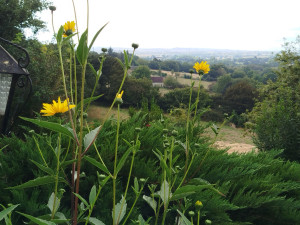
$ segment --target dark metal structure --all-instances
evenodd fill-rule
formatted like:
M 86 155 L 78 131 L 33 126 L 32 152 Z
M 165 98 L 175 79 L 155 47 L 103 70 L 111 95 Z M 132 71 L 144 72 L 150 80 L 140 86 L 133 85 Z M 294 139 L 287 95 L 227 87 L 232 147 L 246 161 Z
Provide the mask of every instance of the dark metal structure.
M 11 42 L 0 37 L 0 117 L 2 117 L 2 124 L 0 134 L 8 135 L 16 117 L 20 112 L 23 107 L 26 103 L 31 93 L 32 89 L 32 84 L 31 79 L 28 72 L 26 68 L 30 61 L 28 53 L 25 49 Z M 2 45 L 4 44 L 16 48 L 21 51 L 24 56 L 18 58 L 18 62 Z

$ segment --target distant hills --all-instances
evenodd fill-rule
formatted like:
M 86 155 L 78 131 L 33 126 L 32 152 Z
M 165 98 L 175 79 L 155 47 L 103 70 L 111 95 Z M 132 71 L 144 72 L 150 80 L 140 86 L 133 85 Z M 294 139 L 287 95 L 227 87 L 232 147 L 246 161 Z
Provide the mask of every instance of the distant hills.
M 262 58 L 269 58 L 274 56 L 278 52 L 266 51 L 258 51 L 240 50 L 220 49 L 198 48 L 137 48 L 136 55 L 142 58 L 150 58 L 167 59 L 186 56 L 190 57 L 194 57 L 206 59 L 213 58 L 221 59 L 232 58 L 230 59 L 237 58 L 255 58 L 253 57 Z M 111 47 L 116 52 L 120 52 L 124 50 L 132 51 L 132 48 L 121 48 L 115 47 L 117 48 Z M 96 47 L 92 49 L 97 52 L 101 52 L 101 47 Z

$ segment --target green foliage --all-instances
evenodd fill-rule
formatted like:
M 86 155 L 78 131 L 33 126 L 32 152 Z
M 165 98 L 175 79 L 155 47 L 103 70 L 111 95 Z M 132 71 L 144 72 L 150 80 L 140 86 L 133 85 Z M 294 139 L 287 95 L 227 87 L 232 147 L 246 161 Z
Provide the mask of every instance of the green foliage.
M 300 220 L 299 216 L 300 194 L 300 164 L 291 162 L 285 162 L 278 157 L 279 151 L 252 153 L 244 155 L 234 154 L 228 155 L 224 151 L 211 149 L 209 141 L 203 135 L 205 127 L 197 126 L 192 131 L 190 142 L 191 151 L 198 152 L 187 178 L 194 186 L 200 183 L 207 185 L 214 184 L 214 188 L 220 191 L 222 195 L 218 194 L 210 189 L 201 189 L 197 192 L 192 191 L 188 198 L 191 203 L 186 210 L 180 210 L 180 201 L 172 201 L 166 220 L 170 224 L 174 224 L 178 209 L 188 218 L 187 212 L 194 209 L 194 204 L 197 200 L 201 200 L 204 206 L 201 212 L 201 224 L 208 218 L 215 224 L 245 224 L 249 223 L 269 225 L 278 224 L 298 224 Z M 7 205 L 8 203 L 19 204 L 18 210 L 26 214 L 36 216 L 49 212 L 47 207 L 42 206 L 47 202 L 51 192 L 51 187 L 44 186 L 31 190 L 18 190 L 10 191 L 4 188 L 26 182 L 36 176 L 45 176 L 44 172 L 39 170 L 29 159 L 33 159 L 43 165 L 43 162 L 32 137 L 21 140 L 15 137 L 10 138 L 1 138 L 0 148 L 8 144 L 8 148 L 4 149 L 0 158 L 1 168 L 0 173 L 1 181 L 1 203 Z M 142 113 L 136 113 L 129 120 L 121 122 L 120 131 L 119 159 L 123 156 L 128 149 L 125 140 L 134 140 L 138 134 L 141 144 L 140 149 L 137 153 L 133 169 L 132 177 L 143 178 L 148 178 L 147 185 L 153 185 L 159 182 L 161 178 L 159 162 L 152 150 L 157 149 L 163 151 L 163 144 L 165 139 L 172 140 L 172 130 L 178 130 L 174 151 L 181 156 L 177 159 L 178 169 L 178 183 L 184 172 L 179 169 L 184 167 L 184 152 L 183 145 L 185 138 L 185 128 L 177 125 L 168 119 L 162 121 L 161 119 L 150 122 L 150 126 L 145 126 L 148 118 Z M 112 170 L 114 158 L 111 149 L 115 146 L 115 135 L 116 123 L 113 119 L 104 123 L 96 143 L 101 155 L 108 169 Z M 93 217 L 107 224 L 111 222 L 111 181 L 104 186 L 93 212 Z M 97 169 L 87 161 L 83 161 L 82 168 L 86 175 L 82 180 L 80 194 L 85 199 L 89 199 L 91 195 L 91 189 L 97 181 Z M 41 136 L 36 137 L 48 165 L 55 164 L 52 151 L 48 146 L 50 141 L 53 145 L 56 140 L 56 136 Z M 146 219 L 154 216 L 153 211 L 146 201 L 139 199 L 130 219 L 136 220 L 140 214 Z M 131 155 L 129 155 L 128 160 L 124 161 L 123 169 L 119 171 L 118 187 L 125 187 Z M 134 193 L 129 191 L 126 201 L 127 207 L 132 206 L 134 199 Z M 66 213 L 69 209 L 69 202 L 61 201 L 60 208 Z M 13 213 L 15 225 L 25 219 Z M 93 159 L 98 159 L 97 154 L 91 150 L 88 156 Z M 70 195 L 68 186 L 62 183 L 60 187 L 67 190 L 66 196 Z M 208 150 L 209 154 L 198 171 L 199 165 Z M 142 195 L 150 196 L 150 190 L 146 187 Z M 118 199 L 121 199 L 121 188 L 117 188 Z M 155 192 L 159 191 L 161 187 L 156 187 Z M 137 127 L 141 128 L 139 132 L 135 131 Z M 69 175 L 70 167 L 65 172 Z M 154 224 L 153 218 L 149 224 Z M 193 174 L 195 179 L 190 180 Z M 167 128 L 167 133 L 163 130 Z M 172 190 L 172 193 L 178 193 Z
M 214 91 L 218 93 L 224 93 L 227 88 L 232 84 L 232 79 L 230 75 L 228 74 L 221 76 L 217 78 L 217 82 L 214 87 Z
M 148 100 L 149 102 L 152 98 L 156 98 L 155 99 L 159 97 L 158 89 L 152 86 L 152 81 L 149 79 L 145 78 L 137 79 L 129 77 L 128 78 L 124 84 L 124 90 L 125 90 L 123 99 L 124 101 L 124 105 L 129 106 L 141 106 L 142 102 L 144 98 Z
M 178 82 L 176 78 L 172 76 L 167 76 L 164 80 L 164 87 L 168 88 L 169 89 L 182 88 L 183 86 L 182 84 Z
M 175 108 L 181 108 L 183 107 L 187 108 L 189 103 L 189 96 L 190 88 L 182 88 L 178 89 L 175 89 L 167 93 L 159 99 L 158 104 L 163 110 L 169 110 Z M 207 92 L 202 88 L 200 91 L 200 98 L 198 106 L 198 109 L 202 109 L 208 106 L 210 101 L 210 98 Z M 192 97 L 192 101 L 193 103 L 196 99 L 197 95 L 197 91 L 193 89 Z
M 262 150 L 279 149 L 284 149 L 284 155 L 287 159 L 300 161 L 299 134 L 299 126 L 300 122 L 299 113 L 300 92 L 299 77 L 300 68 L 299 59 L 300 58 L 298 49 L 296 47 L 300 41 L 298 38 L 295 43 L 287 43 L 284 50 L 275 57 L 279 64 L 277 80 L 274 82 L 270 81 L 260 89 L 260 97 L 262 101 L 257 103 L 253 111 L 250 116 L 251 120 L 254 124 L 253 129 L 256 135 L 255 142 Z
M 34 34 L 39 30 L 45 26 L 44 22 L 39 19 L 36 15 L 39 11 L 40 12 L 45 9 L 48 5 L 48 1 L 44 0 L 28 0 L 24 1 L 14 0 L 0 0 L 0 37 L 10 40 L 13 40 L 18 33 L 22 33 L 24 28 L 31 28 Z
M 150 70 L 148 66 L 142 65 L 143 66 L 138 66 L 138 67 L 134 69 L 131 75 L 137 79 L 145 78 L 150 79 L 150 74 L 151 74 Z

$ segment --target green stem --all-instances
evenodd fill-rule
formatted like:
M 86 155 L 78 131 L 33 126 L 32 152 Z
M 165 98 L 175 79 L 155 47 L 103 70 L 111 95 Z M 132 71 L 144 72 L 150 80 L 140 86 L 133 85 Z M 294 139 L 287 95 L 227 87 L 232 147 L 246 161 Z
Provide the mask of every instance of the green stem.
M 57 160 L 57 164 L 55 180 L 55 184 L 54 197 L 52 213 L 51 218 L 52 219 L 54 218 L 56 210 L 56 200 L 58 185 L 59 168 L 60 166 L 60 159 L 61 143 L 61 133 L 59 133 L 58 141 L 58 145 Z
M 117 223 L 118 225 L 119 221 L 123 207 L 125 203 L 126 198 L 129 185 L 130 181 L 130 179 L 132 171 L 134 160 L 135 155 L 135 151 L 134 150 L 131 162 L 130 169 L 129 173 L 126 187 L 124 195 L 124 200 L 122 202 L 120 211 L 118 217 L 116 225 Z
M 117 224 L 116 223 L 115 218 L 115 212 L 116 194 L 116 185 L 117 173 L 116 169 L 117 165 L 117 161 L 118 145 L 119 134 L 120 120 L 120 104 L 118 104 L 117 119 L 117 131 L 116 136 L 115 153 L 114 165 L 113 182 L 113 225 Z
M 75 5 L 74 0 L 72 0 L 74 13 L 75 17 L 75 23 L 77 31 L 78 42 L 79 44 L 79 32 L 77 18 Z
M 195 109 L 194 117 L 193 121 L 195 122 L 197 112 L 197 108 L 198 106 L 200 93 L 201 83 L 201 78 L 202 78 L 200 74 L 199 79 L 199 83 L 197 95 Z
M 66 85 L 66 81 L 64 71 L 63 60 L 62 58 L 61 45 L 59 42 L 58 45 L 59 55 L 61 68 L 62 76 L 63 83 L 65 95 L 67 100 L 68 100 L 68 97 Z M 69 116 L 71 123 L 75 139 L 77 143 L 78 144 L 79 144 L 78 139 L 77 137 L 75 128 L 72 116 L 72 114 L 69 107 L 69 100 L 68 103 L 68 108 Z
M 83 132 L 83 105 L 82 103 L 81 106 L 80 113 L 81 111 L 80 118 L 80 134 L 79 147 L 78 154 L 77 169 L 77 173 L 76 186 L 75 193 L 78 194 L 79 192 L 80 174 L 82 154 Z M 84 87 L 85 79 L 86 63 L 87 63 L 86 61 L 83 65 L 82 71 L 82 75 L 81 98 L 81 102 L 83 103 L 84 101 Z M 79 197 L 75 196 L 75 202 L 74 217 L 73 219 L 74 225 L 77 225 L 78 205 L 78 198 Z
M 194 159 L 194 155 L 192 155 L 192 158 L 187 169 L 187 172 L 186 170 L 183 178 L 176 190 L 178 190 L 181 186 L 185 180 L 188 173 L 192 164 Z
M 73 83 L 72 78 L 72 62 L 73 58 L 72 60 L 73 54 L 72 50 L 73 51 L 72 47 L 71 46 L 70 57 L 70 88 L 71 102 L 74 102 L 73 95 L 73 91 L 72 84 L 73 86 L 72 81 Z M 72 43 L 71 44 L 72 46 Z
M 197 225 L 201 224 L 200 223 L 200 209 L 198 212 Z
M 192 74 L 191 76 L 191 84 L 189 100 L 188 112 L 187 116 L 186 131 L 186 154 L 185 169 L 186 172 L 188 164 L 189 156 L 189 126 L 190 128 L 189 123 L 191 107 L 191 102 L 193 86 L 192 81 Z

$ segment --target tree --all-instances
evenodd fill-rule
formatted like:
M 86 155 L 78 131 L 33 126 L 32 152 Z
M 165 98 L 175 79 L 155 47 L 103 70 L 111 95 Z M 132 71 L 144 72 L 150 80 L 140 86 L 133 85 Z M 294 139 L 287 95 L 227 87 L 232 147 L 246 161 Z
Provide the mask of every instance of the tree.
M 0 0 L 0 37 L 10 40 L 13 40 L 18 33 L 24 33 L 24 28 L 30 28 L 35 35 L 40 29 L 45 27 L 44 22 L 40 20 L 36 17 L 36 13 L 41 11 L 45 9 L 48 5 L 48 0 L 22 0 L 24 1 L 16 0 Z
M 300 44 L 300 37 L 294 42 L 285 44 L 285 49 L 276 55 L 276 61 L 280 64 L 277 71 L 278 77 L 273 83 L 270 79 L 267 84 L 260 89 L 260 96 L 262 101 L 257 103 L 253 111 L 251 112 L 250 117 L 253 124 L 252 128 L 256 135 L 255 142 L 258 147 L 263 150 L 280 149 L 284 149 L 283 156 L 290 160 L 300 160 L 300 133 L 299 129 L 300 123 L 300 118 L 299 114 L 300 106 L 300 60 L 299 49 L 295 48 Z
M 136 79 L 145 78 L 150 79 L 151 72 L 148 66 L 142 65 L 143 66 L 139 66 L 132 72 L 132 76 L 136 78 Z
M 181 88 L 184 86 L 178 82 L 176 78 L 175 80 L 175 78 L 171 76 L 167 76 L 164 80 L 164 86 L 167 88 L 172 89 L 177 88 Z

